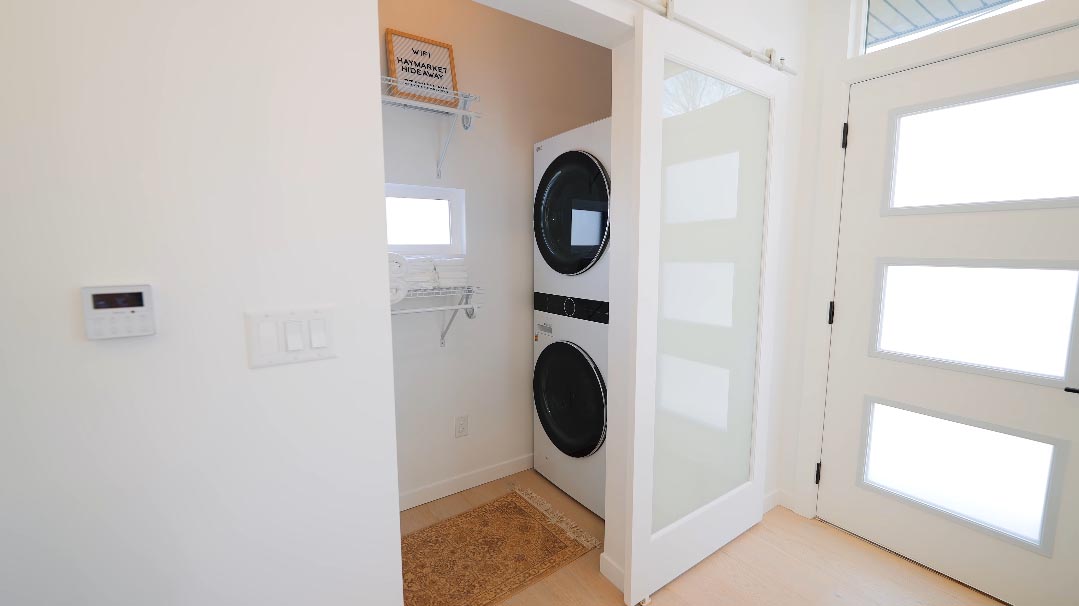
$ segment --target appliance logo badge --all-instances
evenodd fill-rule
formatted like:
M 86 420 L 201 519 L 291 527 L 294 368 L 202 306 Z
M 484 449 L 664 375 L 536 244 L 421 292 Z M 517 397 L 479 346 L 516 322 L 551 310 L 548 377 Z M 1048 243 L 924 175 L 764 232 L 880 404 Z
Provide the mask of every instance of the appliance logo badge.
M 553 329 L 551 325 L 546 323 L 537 324 L 537 332 L 545 334 L 549 336 L 553 336 Z

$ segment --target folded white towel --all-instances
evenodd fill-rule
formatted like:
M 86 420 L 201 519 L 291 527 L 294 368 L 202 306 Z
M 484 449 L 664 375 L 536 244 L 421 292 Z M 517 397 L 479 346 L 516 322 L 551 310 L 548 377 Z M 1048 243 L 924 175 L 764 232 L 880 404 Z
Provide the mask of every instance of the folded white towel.
M 407 282 L 432 282 L 437 280 L 437 274 L 431 270 L 427 272 L 409 272 L 400 278 Z
M 407 272 L 409 263 L 408 259 L 404 255 L 390 252 L 392 253 L 388 253 L 389 273 L 391 277 L 398 277 L 402 276 Z
M 438 267 L 465 266 L 465 257 L 439 257 L 434 259 L 434 264 Z
M 440 284 L 436 281 L 431 281 L 427 282 L 407 282 L 408 290 L 424 290 L 438 288 Z
M 389 293 L 391 305 L 399 302 L 405 298 L 409 289 L 409 287 L 403 280 L 391 278 L 389 284 Z
M 467 272 L 446 272 L 438 272 L 438 279 L 440 280 L 447 279 L 464 280 L 468 281 L 469 275 Z
M 440 278 L 438 284 L 440 288 L 452 288 L 465 287 L 469 285 L 467 279 L 449 278 L 450 279 Z
M 433 257 L 423 256 L 406 256 L 409 271 L 418 271 L 422 272 L 431 271 L 435 271 L 435 261 Z

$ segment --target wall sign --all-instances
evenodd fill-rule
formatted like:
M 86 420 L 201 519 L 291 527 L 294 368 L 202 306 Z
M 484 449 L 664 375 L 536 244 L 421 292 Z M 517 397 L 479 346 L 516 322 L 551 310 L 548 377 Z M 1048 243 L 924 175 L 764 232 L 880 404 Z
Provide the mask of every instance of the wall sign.
M 396 96 L 432 103 L 456 107 L 458 103 L 452 96 L 458 91 L 454 62 L 452 45 L 386 28 L 386 49 L 389 76 L 398 79 L 400 83 L 391 87 L 390 94 Z

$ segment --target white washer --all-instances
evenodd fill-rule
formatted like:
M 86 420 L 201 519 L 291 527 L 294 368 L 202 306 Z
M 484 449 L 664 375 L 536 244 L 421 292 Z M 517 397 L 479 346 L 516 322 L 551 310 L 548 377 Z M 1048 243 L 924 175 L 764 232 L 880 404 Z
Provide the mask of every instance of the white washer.
M 608 320 L 609 228 L 610 180 L 609 173 L 611 138 L 610 119 L 604 119 L 535 144 L 534 251 L 534 300 L 535 334 L 533 391 L 534 397 L 534 469 L 599 516 L 604 517 L 606 454 L 606 391 Z
M 611 124 L 609 118 L 561 134 L 536 144 L 534 159 L 534 287 L 536 292 L 604 301 L 608 301 L 609 255 L 606 250 L 610 239 L 608 220 L 610 181 L 608 170 L 611 152 Z
M 535 333 L 533 390 L 534 400 L 534 469 L 598 516 L 604 517 L 607 405 L 606 397 L 608 314 L 607 303 L 535 293 Z M 577 317 L 566 316 L 566 310 L 573 312 Z

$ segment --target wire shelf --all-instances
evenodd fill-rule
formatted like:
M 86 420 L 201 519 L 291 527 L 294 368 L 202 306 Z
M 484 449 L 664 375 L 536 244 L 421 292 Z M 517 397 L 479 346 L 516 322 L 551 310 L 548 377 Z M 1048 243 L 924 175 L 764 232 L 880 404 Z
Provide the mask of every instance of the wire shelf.
M 446 91 L 433 86 L 417 82 L 381 76 L 382 98 L 383 104 L 392 105 L 447 115 L 459 115 L 463 118 L 477 118 L 481 115 L 471 110 L 471 105 L 479 100 L 478 96 L 458 91 Z M 468 124 L 463 125 L 466 131 L 471 127 L 470 120 Z
M 451 118 L 449 131 L 444 137 L 436 165 L 436 177 L 441 178 L 443 165 L 454 134 L 458 117 L 465 132 L 471 129 L 475 118 L 481 115 L 471 110 L 471 105 L 479 100 L 478 96 L 457 91 L 446 91 L 430 85 L 413 81 L 383 76 L 381 80 L 382 100 L 383 105 L 442 115 Z
M 406 300 L 414 299 L 451 296 L 474 295 L 482 294 L 482 289 L 475 286 L 466 286 L 464 287 L 457 287 L 409 290 L 406 296 Z
M 457 316 L 458 312 L 463 311 L 468 319 L 474 319 L 477 309 L 481 308 L 482 304 L 475 301 L 475 297 L 483 294 L 483 289 L 475 286 L 456 287 L 409 290 L 402 302 L 432 300 L 440 298 L 457 298 L 456 304 L 435 305 L 422 307 L 410 307 L 391 309 L 391 315 L 398 315 L 417 314 L 435 312 L 452 312 L 441 331 L 440 340 L 441 347 L 445 347 L 446 337 Z

